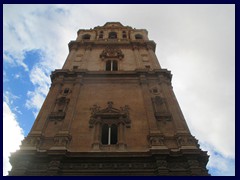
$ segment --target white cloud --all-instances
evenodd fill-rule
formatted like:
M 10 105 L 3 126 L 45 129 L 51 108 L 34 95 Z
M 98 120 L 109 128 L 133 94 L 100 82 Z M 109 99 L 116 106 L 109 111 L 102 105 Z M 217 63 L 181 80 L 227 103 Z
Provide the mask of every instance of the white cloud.
M 42 91 L 38 89 L 40 88 L 36 88 L 35 91 L 28 91 L 27 95 L 29 99 L 27 99 L 26 103 L 26 107 L 30 109 L 33 109 L 33 112 L 36 118 L 36 114 L 41 107 L 43 103 L 45 96 L 41 93 L 39 92 Z
M 204 150 L 208 151 L 208 155 L 210 155 L 210 159 L 208 164 L 207 167 L 210 171 L 214 172 L 215 175 L 220 176 L 234 176 L 235 174 L 235 159 L 233 158 L 227 157 L 222 154 L 218 153 L 214 147 L 206 142 L 201 142 L 201 148 Z
M 3 102 L 3 174 L 4 176 L 7 175 L 9 170 L 11 170 L 11 166 L 9 162 L 9 157 L 11 152 L 15 152 L 18 148 L 19 150 L 19 146 L 24 137 L 23 135 L 23 131 L 17 122 L 15 114 L 13 113 L 6 102 Z
M 227 75 L 228 71 L 234 71 L 234 66 L 225 70 L 225 77 L 220 79 L 215 76 L 221 76 L 221 71 L 219 70 L 220 73 L 212 72 L 211 68 L 217 68 L 212 70 L 217 72 L 220 67 L 210 66 L 205 66 L 200 62 L 204 59 L 195 56 L 188 53 L 188 56 L 185 56 L 180 53 L 169 57 L 169 62 L 175 63 L 170 65 L 173 71 L 173 87 L 182 110 L 192 132 L 198 139 L 206 141 L 216 147 L 218 151 L 227 157 L 235 157 L 235 118 L 234 99 L 235 95 L 234 84 L 234 75 Z M 186 67 L 179 68 L 182 64 L 187 64 Z M 197 68 L 199 71 L 194 72 Z M 228 144 L 225 146 L 221 145 L 223 144 Z

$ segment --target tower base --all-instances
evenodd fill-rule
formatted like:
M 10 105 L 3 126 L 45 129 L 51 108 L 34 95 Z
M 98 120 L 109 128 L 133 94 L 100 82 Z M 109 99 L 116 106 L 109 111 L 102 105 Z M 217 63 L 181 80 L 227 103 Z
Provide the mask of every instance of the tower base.
M 198 149 L 188 149 L 186 150 L 180 149 L 172 151 L 159 149 L 161 150 L 153 150 L 146 152 L 92 152 L 80 153 L 68 152 L 67 150 L 57 151 L 51 150 L 44 152 L 20 150 L 13 154 L 10 159 L 13 167 L 9 174 L 11 176 L 95 176 L 139 176 L 209 176 L 206 166 L 208 160 L 208 156 L 205 152 Z

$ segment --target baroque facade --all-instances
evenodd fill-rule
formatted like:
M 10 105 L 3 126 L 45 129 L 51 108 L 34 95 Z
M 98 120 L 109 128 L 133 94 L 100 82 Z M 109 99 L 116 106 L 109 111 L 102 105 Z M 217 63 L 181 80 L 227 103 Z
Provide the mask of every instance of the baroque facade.
M 102 26 L 98 26 L 92 29 L 80 29 L 77 33 L 77 38 L 69 43 L 69 54 L 62 68 L 51 72 L 51 86 L 48 94 L 28 136 L 24 139 L 19 150 L 11 155 L 10 161 L 12 165 L 11 176 L 21 175 L 25 176 L 40 175 L 149 175 L 171 176 L 178 175 L 188 176 L 201 175 L 205 176 L 209 175 L 206 166 L 208 159 L 207 152 L 201 150 L 195 137 L 190 132 L 173 91 L 171 80 L 172 76 L 171 72 L 161 67 L 155 54 L 156 43 L 148 38 L 148 32 L 144 29 L 136 29 L 129 26 L 124 26 L 118 22 L 109 22 Z

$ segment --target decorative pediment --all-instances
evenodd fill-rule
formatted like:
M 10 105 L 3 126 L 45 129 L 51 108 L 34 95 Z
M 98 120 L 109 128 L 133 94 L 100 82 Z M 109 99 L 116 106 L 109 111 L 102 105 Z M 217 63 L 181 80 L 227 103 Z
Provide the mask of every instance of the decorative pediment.
M 110 101 L 107 103 L 107 107 L 103 109 L 101 109 L 101 107 L 95 104 L 90 108 L 91 112 L 90 122 L 90 127 L 94 127 L 93 126 L 96 122 L 115 121 L 121 122 L 129 126 L 130 122 L 129 115 L 129 108 L 126 104 L 124 107 L 120 107 L 119 109 L 113 107 L 113 103 L 114 102 Z
M 125 27 L 119 22 L 109 22 L 105 23 L 106 24 L 102 27 L 108 28 L 115 27 L 119 27 L 117 28 L 121 27 Z
M 104 49 L 100 55 L 100 58 L 103 60 L 107 58 L 117 58 L 121 60 L 124 56 L 124 55 L 120 49 L 118 48 L 111 47 L 107 46 L 106 49 Z

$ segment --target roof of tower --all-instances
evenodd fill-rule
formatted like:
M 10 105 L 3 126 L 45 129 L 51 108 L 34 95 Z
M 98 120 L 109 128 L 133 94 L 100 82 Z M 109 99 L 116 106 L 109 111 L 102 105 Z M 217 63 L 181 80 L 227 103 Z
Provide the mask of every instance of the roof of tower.
M 119 22 L 107 22 L 102 26 L 105 27 L 110 27 L 115 26 L 118 27 L 116 26 L 121 27 L 125 27 Z
M 130 28 L 132 29 L 133 28 L 129 26 L 125 26 L 123 25 L 119 22 L 107 22 L 102 26 L 98 26 L 93 29 L 98 28 L 127 28 L 125 27 Z

